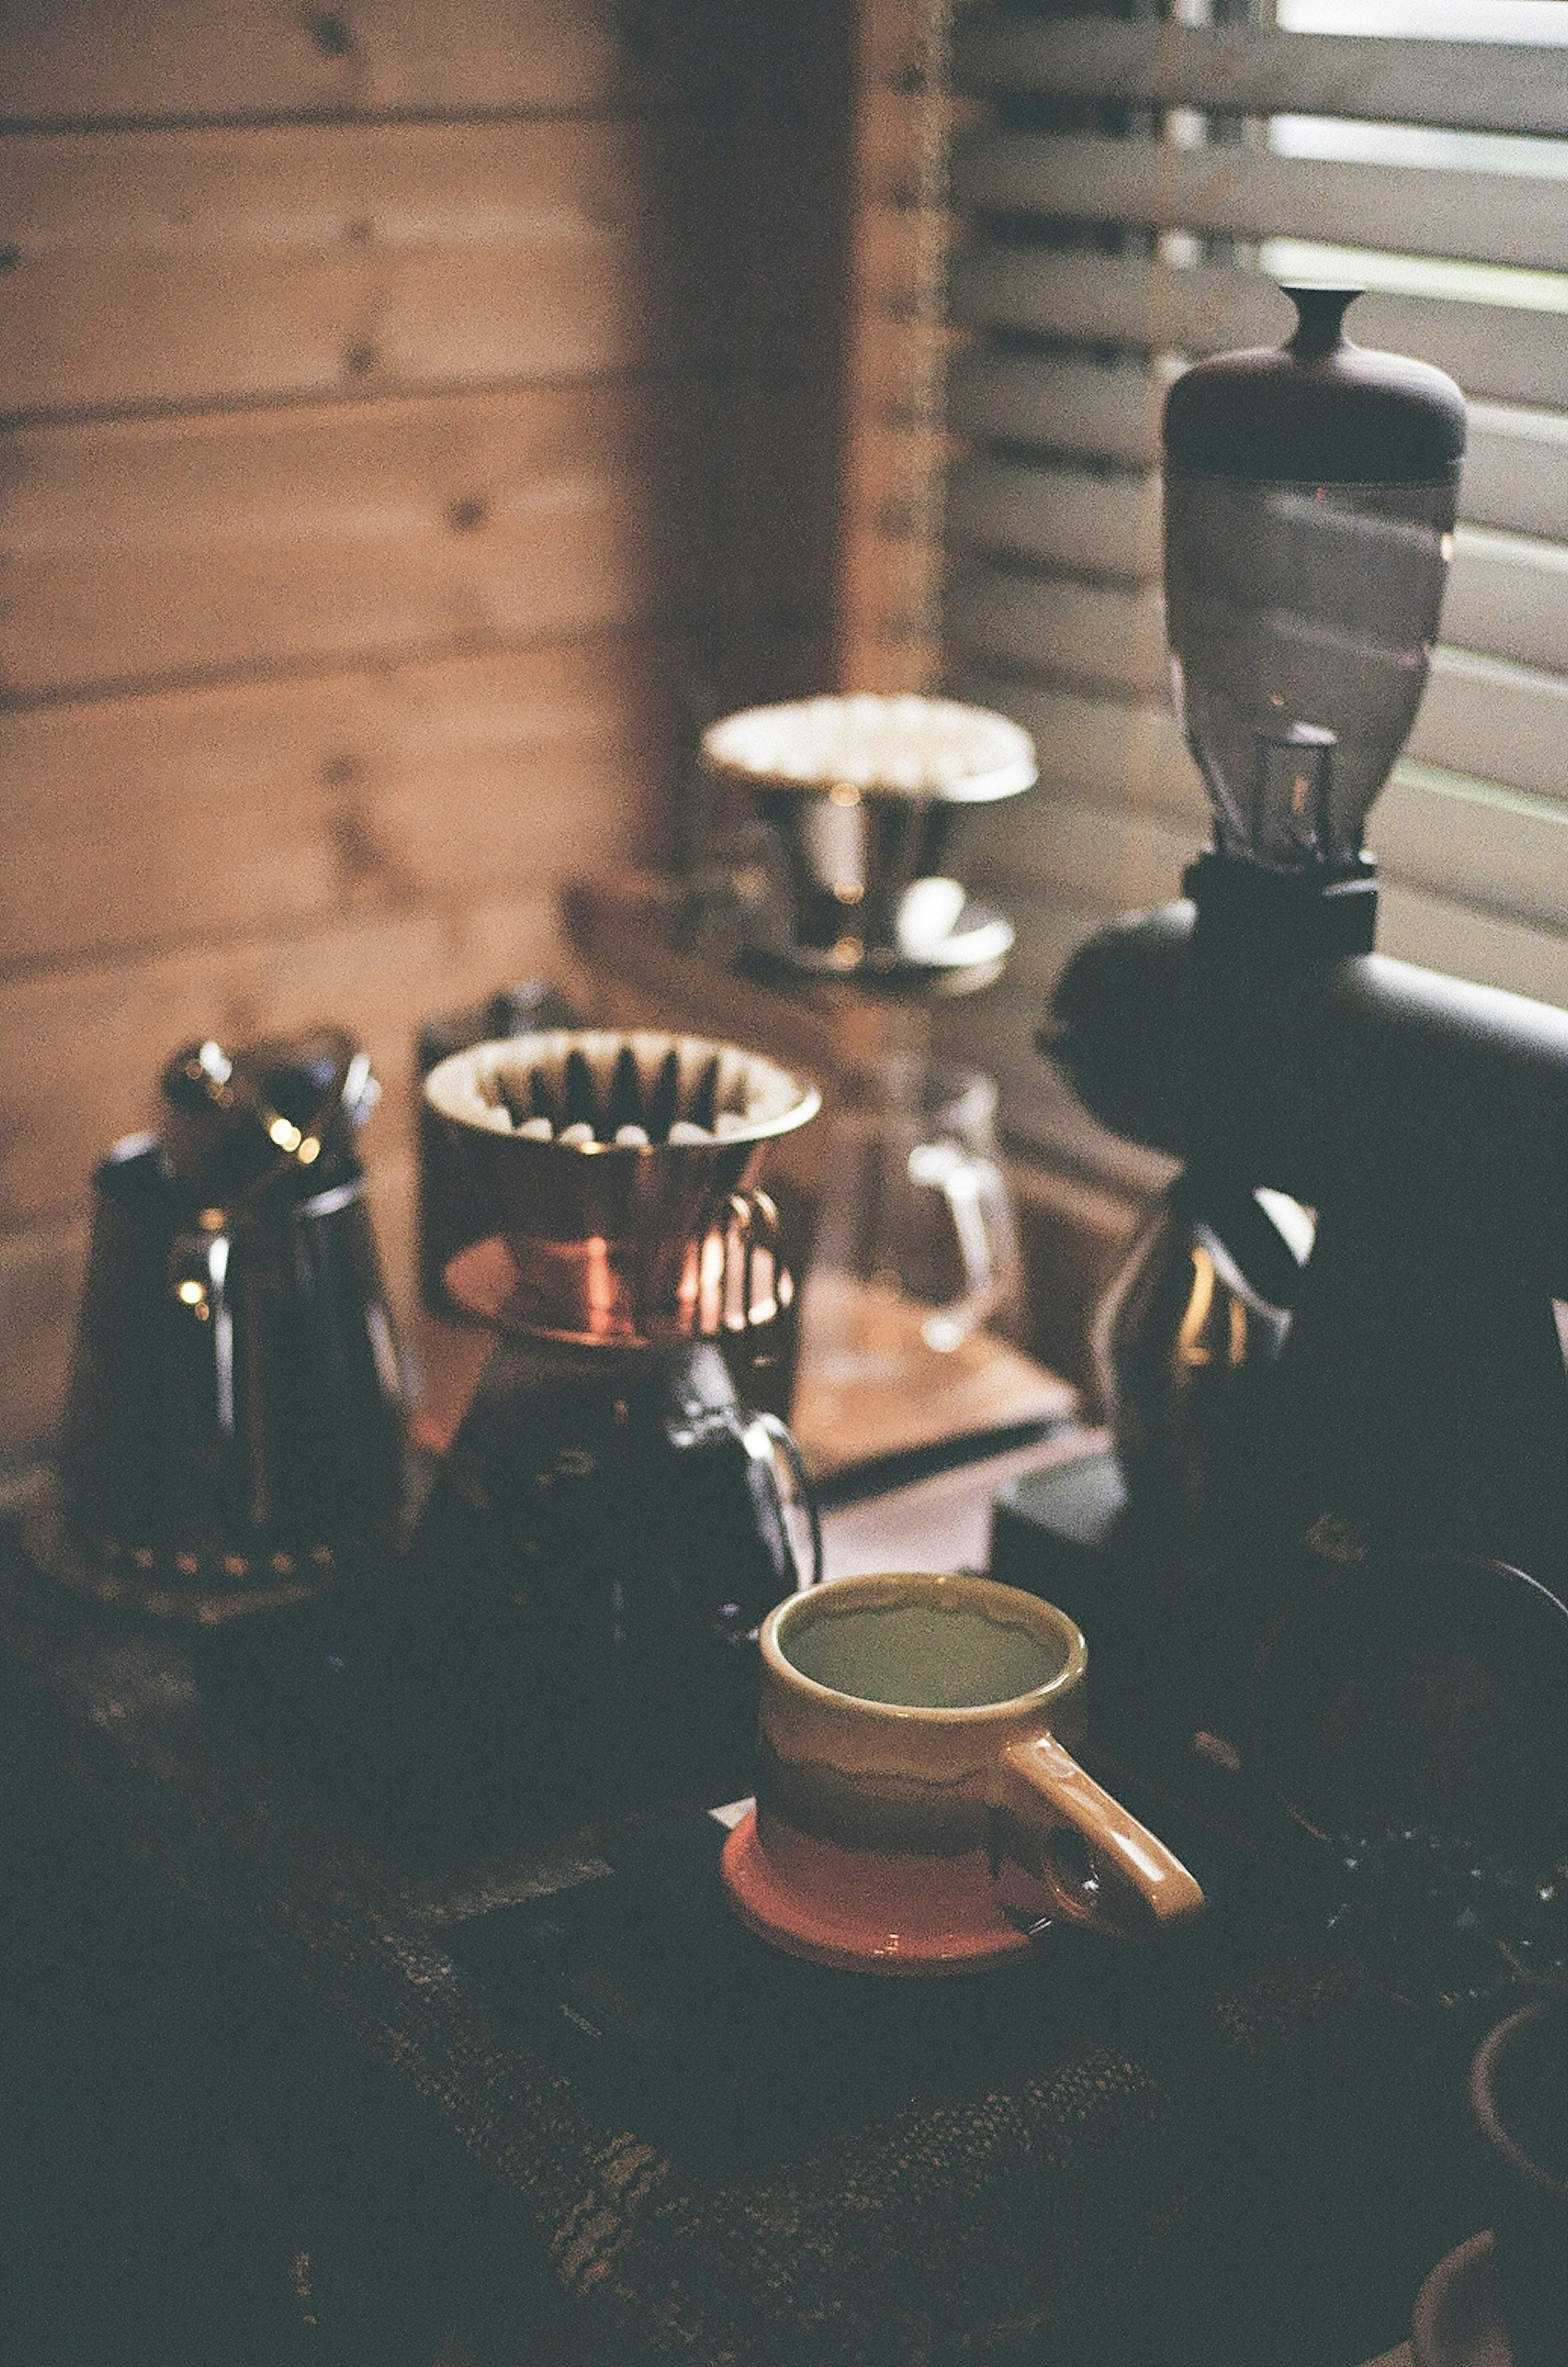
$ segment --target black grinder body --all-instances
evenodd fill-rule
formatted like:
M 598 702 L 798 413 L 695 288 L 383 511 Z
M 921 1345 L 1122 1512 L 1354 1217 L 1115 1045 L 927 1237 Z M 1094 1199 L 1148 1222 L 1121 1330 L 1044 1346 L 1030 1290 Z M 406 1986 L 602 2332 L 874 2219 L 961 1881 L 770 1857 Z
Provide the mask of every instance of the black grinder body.
M 1262 1187 L 1313 1211 L 1316 1232 L 1271 1352 L 1234 1390 L 1211 1393 L 1199 1482 L 1123 1456 L 1126 1501 L 1108 1558 L 1107 1602 L 1085 1606 L 1118 1657 L 1167 1692 L 1175 1673 L 1185 1720 L 1236 1725 L 1249 1666 L 1312 1563 L 1371 1551 L 1474 1553 L 1516 1565 L 1560 1593 L 1568 1580 L 1568 1390 L 1552 1301 L 1568 1297 L 1568 1014 L 1517 996 L 1448 979 L 1371 952 L 1336 955 L 1236 932 L 1184 900 L 1115 923 L 1087 943 L 1066 969 L 1043 1040 L 1093 1115 L 1115 1132 L 1185 1163 L 1174 1200 L 1245 1284 L 1249 1229 L 1233 1219 Z

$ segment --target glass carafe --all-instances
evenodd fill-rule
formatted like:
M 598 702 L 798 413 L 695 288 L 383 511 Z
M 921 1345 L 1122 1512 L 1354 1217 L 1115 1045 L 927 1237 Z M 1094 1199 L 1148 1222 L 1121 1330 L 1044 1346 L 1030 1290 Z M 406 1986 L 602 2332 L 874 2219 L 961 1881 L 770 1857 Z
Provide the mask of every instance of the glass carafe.
M 953 1388 L 965 1352 L 984 1334 L 1015 1330 L 1021 1297 L 1021 1268 L 1014 1211 L 995 1139 L 996 1085 L 981 1072 L 920 1056 L 897 1054 L 849 1075 L 832 1119 L 815 1252 L 805 1293 L 801 1329 L 801 1375 L 843 1407 L 872 1407 L 878 1397 Z

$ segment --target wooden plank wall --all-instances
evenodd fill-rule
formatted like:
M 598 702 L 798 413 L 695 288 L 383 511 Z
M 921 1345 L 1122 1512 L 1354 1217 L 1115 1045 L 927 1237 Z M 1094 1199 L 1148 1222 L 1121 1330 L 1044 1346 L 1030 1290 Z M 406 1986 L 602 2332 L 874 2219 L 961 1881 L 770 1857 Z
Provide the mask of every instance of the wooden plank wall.
M 22 1451 L 50 1429 L 61 1397 L 95 1156 L 147 1117 L 157 1068 L 176 1044 L 341 1020 L 368 1043 L 388 1094 L 367 1139 L 384 1255 L 399 1298 L 409 1297 L 409 1044 L 418 1018 L 531 971 L 566 972 L 556 895 L 573 870 L 668 856 L 683 754 L 707 714 L 830 679 L 845 172 L 854 12 L 832 0 L 351 0 L 342 6 L 257 0 L 13 0 L 0 14 L 0 1450 Z

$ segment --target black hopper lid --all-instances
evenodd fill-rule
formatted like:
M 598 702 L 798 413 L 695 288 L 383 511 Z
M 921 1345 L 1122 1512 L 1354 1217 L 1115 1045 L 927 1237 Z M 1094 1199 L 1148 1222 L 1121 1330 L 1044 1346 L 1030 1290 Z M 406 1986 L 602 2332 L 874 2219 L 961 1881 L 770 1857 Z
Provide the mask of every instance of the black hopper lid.
M 1295 332 L 1284 345 L 1232 352 L 1195 364 L 1173 383 L 1164 411 L 1166 465 L 1178 472 L 1258 481 L 1413 484 L 1450 482 L 1457 479 L 1465 446 L 1465 405 L 1461 390 L 1447 374 L 1428 363 L 1359 347 L 1343 334 L 1342 317 L 1360 289 L 1294 284 L 1284 288 L 1299 312 Z

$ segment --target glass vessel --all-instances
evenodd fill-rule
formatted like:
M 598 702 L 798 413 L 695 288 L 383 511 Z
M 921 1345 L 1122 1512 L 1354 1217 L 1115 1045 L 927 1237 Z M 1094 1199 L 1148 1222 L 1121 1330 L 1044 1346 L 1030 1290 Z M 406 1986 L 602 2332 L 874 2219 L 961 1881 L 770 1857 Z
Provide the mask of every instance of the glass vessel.
M 1169 640 L 1179 711 L 1213 807 L 1216 853 L 1280 873 L 1352 866 L 1360 852 L 1362 821 L 1408 734 L 1423 691 L 1450 562 L 1465 413 L 1458 387 L 1430 365 L 1360 349 L 1344 336 L 1340 321 L 1356 289 L 1287 288 L 1301 317 L 1285 347 L 1223 356 L 1188 370 L 1172 389 L 1166 411 L 1166 582 Z

